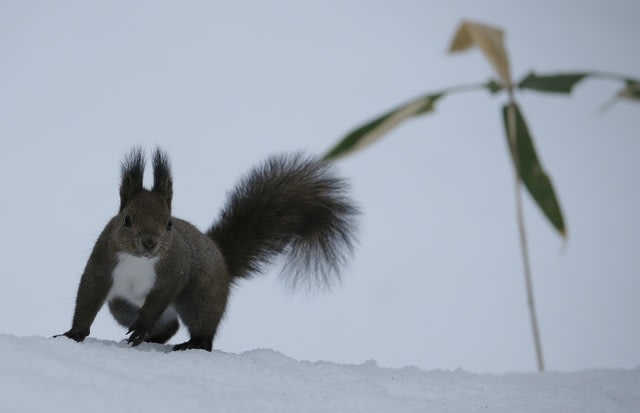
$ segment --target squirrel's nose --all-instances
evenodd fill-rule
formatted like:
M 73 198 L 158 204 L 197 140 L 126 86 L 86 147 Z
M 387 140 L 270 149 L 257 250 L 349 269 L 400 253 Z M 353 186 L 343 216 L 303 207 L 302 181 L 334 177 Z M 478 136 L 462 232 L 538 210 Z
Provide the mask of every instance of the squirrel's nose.
M 157 239 L 151 235 L 147 235 L 142 237 L 141 242 L 144 248 L 148 251 L 152 251 L 157 245 Z

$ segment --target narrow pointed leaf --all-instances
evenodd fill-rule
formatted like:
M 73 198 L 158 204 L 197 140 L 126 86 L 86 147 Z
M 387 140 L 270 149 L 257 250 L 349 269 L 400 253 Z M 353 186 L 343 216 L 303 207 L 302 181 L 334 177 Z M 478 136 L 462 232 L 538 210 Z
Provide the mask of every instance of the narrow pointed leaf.
M 566 230 L 563 215 L 552 184 L 551 180 L 544 170 L 536 153 L 533 141 L 518 105 L 514 104 L 508 104 L 503 107 L 503 117 L 506 135 L 514 164 L 518 169 L 521 180 L 533 199 L 556 230 L 565 238 Z M 510 117 L 515 121 L 515 128 L 509 128 Z M 515 131 L 515 139 L 510 139 L 510 130 Z M 509 114 L 509 110 L 513 110 L 513 118 Z
M 503 40 L 504 36 L 504 31 L 500 28 L 472 21 L 463 21 L 456 31 L 449 49 L 450 52 L 464 51 L 474 47 L 478 47 L 490 63 L 505 85 L 508 87 L 512 84 L 509 61 Z
M 625 86 L 612 98 L 608 101 L 601 107 L 600 112 L 604 112 L 610 109 L 617 101 L 621 99 L 625 99 L 637 101 L 640 101 L 640 81 L 630 80 L 630 79 L 625 81 Z
M 560 74 L 539 76 L 532 72 L 519 82 L 518 87 L 522 89 L 531 89 L 539 91 L 557 93 L 562 93 L 569 94 L 577 83 L 578 83 L 590 74 L 586 73 Z
M 403 121 L 411 117 L 425 114 L 433 111 L 435 102 L 445 94 L 439 92 L 438 94 L 428 95 L 415 99 L 394 109 L 363 125 L 350 132 L 325 154 L 323 158 L 326 160 L 339 158 L 364 147 L 374 142 Z

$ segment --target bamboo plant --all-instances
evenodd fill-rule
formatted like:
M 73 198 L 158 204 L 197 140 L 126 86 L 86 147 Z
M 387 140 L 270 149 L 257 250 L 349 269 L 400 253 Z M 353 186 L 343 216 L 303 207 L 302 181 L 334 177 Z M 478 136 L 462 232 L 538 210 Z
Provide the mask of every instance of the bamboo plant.
M 554 94 L 570 94 L 574 87 L 586 78 L 603 78 L 621 82 L 623 86 L 606 107 L 619 99 L 640 100 L 640 81 L 620 75 L 590 71 L 570 73 L 537 74 L 531 71 L 515 83 L 512 79 L 508 55 L 504 43 L 504 32 L 500 28 L 471 21 L 463 21 L 456 30 L 449 49 L 450 53 L 458 53 L 475 47 L 480 49 L 495 71 L 497 78 L 481 83 L 451 87 L 435 92 L 428 93 L 399 105 L 349 132 L 324 155 L 325 160 L 334 160 L 351 154 L 362 149 L 384 136 L 400 123 L 411 118 L 434 112 L 436 103 L 448 95 L 476 90 L 487 90 L 493 95 L 503 92 L 507 94 L 507 103 L 501 108 L 506 141 L 513 164 L 515 203 L 528 306 L 538 370 L 544 371 L 544 360 L 536 312 L 522 204 L 522 188 L 526 189 L 557 233 L 564 238 L 568 237 L 565 220 L 550 177 L 543 167 L 535 149 L 535 145 L 524 116 L 516 99 L 516 91 L 525 89 Z

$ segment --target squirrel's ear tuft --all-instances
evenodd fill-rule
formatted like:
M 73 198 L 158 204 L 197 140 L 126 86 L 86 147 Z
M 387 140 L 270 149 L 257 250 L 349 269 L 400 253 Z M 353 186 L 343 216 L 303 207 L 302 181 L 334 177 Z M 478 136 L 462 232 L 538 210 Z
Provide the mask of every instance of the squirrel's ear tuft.
M 120 213 L 134 196 L 143 190 L 143 179 L 145 164 L 144 154 L 141 147 L 138 146 L 134 147 L 121 164 L 121 174 L 120 197 L 121 201 L 120 206 Z
M 170 210 L 171 206 L 173 192 L 172 185 L 171 169 L 169 159 L 167 154 L 159 148 L 156 148 L 153 159 L 154 179 L 154 183 L 152 191 L 159 194 L 165 198 L 165 199 Z

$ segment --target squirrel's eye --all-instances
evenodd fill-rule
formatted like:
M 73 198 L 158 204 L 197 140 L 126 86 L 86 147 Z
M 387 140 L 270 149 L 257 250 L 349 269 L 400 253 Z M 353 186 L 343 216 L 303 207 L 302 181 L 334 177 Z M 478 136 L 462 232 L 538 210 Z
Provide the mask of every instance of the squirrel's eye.
M 166 227 L 168 231 L 172 229 L 173 225 L 172 221 L 170 219 L 167 224 L 167 227 Z
M 131 227 L 131 220 L 129 216 L 128 215 L 125 217 L 124 224 L 126 227 Z

